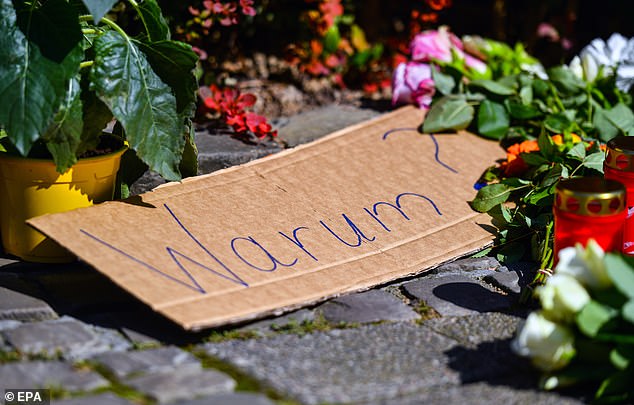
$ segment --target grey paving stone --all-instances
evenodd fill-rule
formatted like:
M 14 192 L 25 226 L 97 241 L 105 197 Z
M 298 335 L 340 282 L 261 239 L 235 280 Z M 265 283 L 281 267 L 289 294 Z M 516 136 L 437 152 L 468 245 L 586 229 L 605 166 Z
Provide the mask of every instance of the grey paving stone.
M 261 394 L 242 392 L 236 392 L 232 393 L 220 394 L 197 399 L 187 401 L 179 402 L 179 405 L 274 405 L 274 402 L 269 399 L 265 396 Z
M 580 399 L 567 397 L 557 393 L 547 392 L 540 392 L 534 389 L 524 388 L 517 388 L 505 385 L 492 385 L 485 383 L 474 383 L 458 387 L 454 386 L 442 386 L 432 387 L 410 396 L 381 401 L 372 402 L 367 405 L 394 405 L 453 404 L 485 405 L 498 404 L 511 404 L 572 405 L 586 404 L 587 402 Z
M 484 277 L 484 281 L 508 293 L 518 294 L 521 292 L 521 288 L 519 284 L 520 278 L 519 274 L 513 270 L 508 272 L 494 273 Z
M 84 359 L 99 353 L 112 350 L 119 351 L 128 349 L 131 345 L 121 335 L 114 331 L 90 326 L 68 317 L 64 317 L 58 320 L 33 323 L 25 323 L 13 329 L 7 330 L 2 332 L 6 341 L 13 347 L 24 354 L 43 354 L 49 356 L 59 356 L 65 359 L 79 360 Z
M 88 405 L 86 404 L 95 405 L 129 405 L 133 403 L 123 398 L 117 396 L 111 393 L 104 393 L 104 394 L 89 396 L 85 396 L 51 401 L 51 405 Z
M 130 195 L 134 196 L 140 194 L 151 191 L 152 190 L 160 185 L 165 184 L 167 181 L 154 171 L 148 170 L 138 179 L 130 186 Z
M 140 374 L 160 372 L 164 372 L 176 369 L 190 368 L 194 370 L 200 370 L 202 367 L 199 360 L 191 354 L 177 347 L 162 347 L 160 348 L 128 352 L 108 352 L 92 357 L 91 360 L 101 364 L 120 379 L 133 374 Z
M 24 321 L 34 321 L 57 318 L 57 313 L 45 302 L 37 298 L 14 291 L 0 286 L 0 320 L 8 319 Z
M 483 312 L 488 312 L 507 309 L 512 303 L 511 297 L 494 292 L 484 286 L 479 282 L 465 275 L 449 275 L 435 278 L 427 277 L 403 284 L 402 288 L 409 295 L 424 302 L 433 308 L 442 316 L 460 316 L 473 315 Z
M 57 361 L 34 361 L 32 362 L 19 362 L 0 365 L 0 388 L 4 389 L 13 388 L 19 388 L 30 389 L 52 387 L 60 387 L 71 392 L 78 391 L 88 391 L 108 386 L 109 382 L 100 375 L 92 371 L 86 370 L 75 369 L 71 364 Z
M 509 270 L 506 267 L 500 264 L 495 258 L 489 257 L 482 257 L 480 258 L 463 258 L 440 266 L 435 269 L 433 269 L 431 273 L 441 275 L 451 275 L 460 274 L 467 275 L 471 277 L 482 277 L 497 272 L 504 272 Z
M 413 309 L 389 292 L 381 290 L 370 290 L 365 292 L 343 296 L 330 301 L 319 307 L 323 314 L 325 319 L 334 323 L 342 322 L 353 323 L 366 323 L 382 321 L 411 321 L 421 318 Z
M 363 109 L 347 105 L 332 105 L 298 114 L 290 117 L 287 123 L 279 129 L 279 137 L 283 140 L 291 147 L 312 141 L 332 132 L 360 122 L 366 121 L 379 115 L 378 111 L 367 109 Z
M 160 403 L 166 403 L 223 393 L 231 392 L 235 388 L 236 382 L 225 374 L 214 370 L 194 370 L 185 368 L 164 373 L 154 373 L 145 375 L 131 379 L 124 383 L 131 386 L 139 391 L 147 394 L 152 398 Z
M 240 327 L 239 330 L 251 331 L 255 331 L 266 334 L 278 328 L 291 324 L 295 324 L 299 325 L 305 322 L 309 322 L 315 320 L 315 311 L 307 309 L 302 309 L 281 316 L 251 323 Z
M 220 134 L 212 134 L 206 131 L 196 133 L 196 142 L 198 149 L 199 174 L 204 174 L 225 168 L 246 163 L 252 160 L 276 153 L 282 150 L 281 146 L 273 142 L 250 145 L 226 135 Z
M 516 334 L 517 328 L 522 318 L 510 315 L 493 312 L 465 317 L 449 317 L 430 319 L 425 322 L 425 326 L 429 327 L 435 331 L 456 340 L 463 346 L 469 348 L 474 348 L 479 344 L 490 341 L 511 339 Z
M 380 398 L 391 398 L 417 392 L 426 387 L 461 384 L 463 369 L 453 361 L 453 357 L 467 358 L 453 352 L 459 347 L 456 341 L 425 326 L 411 323 L 389 323 L 377 325 L 367 325 L 357 328 L 315 333 L 303 336 L 291 335 L 279 335 L 268 338 L 205 344 L 201 347 L 208 353 L 232 364 L 283 394 L 306 404 L 331 403 L 361 403 Z M 486 363 L 475 365 L 468 363 L 472 368 L 470 378 L 489 376 L 499 373 L 508 374 L 508 368 L 496 369 Z M 495 353 L 485 352 L 490 346 L 483 345 L 483 356 L 495 357 Z M 502 360 L 491 363 L 497 367 Z M 507 363 L 513 364 L 506 358 Z

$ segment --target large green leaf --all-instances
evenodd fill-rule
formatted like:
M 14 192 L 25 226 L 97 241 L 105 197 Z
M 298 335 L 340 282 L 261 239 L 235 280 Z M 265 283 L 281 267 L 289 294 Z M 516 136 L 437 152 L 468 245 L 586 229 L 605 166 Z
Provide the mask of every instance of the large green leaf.
M 77 10 L 66 0 L 48 0 L 39 7 L 38 2 L 30 3 L 25 3 L 17 10 L 18 24 L 28 40 L 37 45 L 43 56 L 59 64 L 83 39 Z
M 154 72 L 161 78 L 161 80 L 172 88 L 176 97 L 177 107 L 178 112 L 186 117 L 190 117 L 194 111 L 196 100 L 196 94 L 198 87 L 194 71 L 199 57 L 193 52 L 190 45 L 176 41 L 166 40 L 157 42 L 145 43 L 138 43 L 139 47 L 145 54 Z
M 565 94 L 575 94 L 585 90 L 585 82 L 576 76 L 574 74 L 567 66 L 558 66 L 549 69 L 547 72 L 550 79 L 561 92 Z
M 475 198 L 471 203 L 472 208 L 479 212 L 487 212 L 495 206 L 505 202 L 509 197 L 514 188 L 509 185 L 501 183 L 488 185 L 479 190 Z
M 487 80 L 481 79 L 483 80 L 474 80 L 468 85 L 478 87 L 484 89 L 493 94 L 503 96 L 508 96 L 514 94 L 514 89 L 506 85 L 491 80 Z
M 586 336 L 595 337 L 600 332 L 611 324 L 618 316 L 619 312 L 615 309 L 592 300 L 590 300 L 576 316 L 576 322 L 578 327 Z
M 43 56 L 36 45 L 27 40 L 26 36 L 17 28 L 15 11 L 10 0 L 0 0 L 0 101 L 0 123 L 6 130 L 9 138 L 19 152 L 24 155 L 28 154 L 34 142 L 49 124 L 64 98 L 68 81 L 77 74 L 83 51 L 79 45 L 72 49 L 59 64 Z
M 623 103 L 619 103 L 609 110 L 605 112 L 607 119 L 617 128 L 625 134 L 627 134 L 634 126 L 634 114 L 631 109 L 624 104 Z
M 467 103 L 463 98 L 452 98 L 445 96 L 433 104 L 423 123 L 423 132 L 428 133 L 436 133 L 449 130 L 455 130 L 464 129 L 470 124 L 473 119 L 474 113 L 473 107 Z
M 499 140 L 506 134 L 509 128 L 510 122 L 509 114 L 504 105 L 487 99 L 481 103 L 478 112 L 478 133 L 488 138 Z
M 80 81 L 76 78 L 68 82 L 69 83 L 65 98 L 51 125 L 43 135 L 47 147 L 55 162 L 58 173 L 65 173 L 77 160 L 76 153 L 80 140 L 83 129 L 83 112 L 80 94 Z
M 93 17 L 95 22 L 98 23 L 108 11 L 112 10 L 111 9 L 118 0 L 83 0 L 83 2 Z
M 595 106 L 592 125 L 596 128 L 598 137 L 602 141 L 606 142 L 620 134 L 619 133 L 619 128 L 616 127 L 609 118 L 606 110 L 603 109 L 599 106 Z
M 95 60 L 90 73 L 92 87 L 109 108 L 124 128 L 129 145 L 148 166 L 169 180 L 180 180 L 179 165 L 185 141 L 182 135 L 182 121 L 177 112 L 176 99 L 171 90 L 152 69 L 143 52 L 126 37 L 115 31 L 110 31 L 96 39 L 94 43 L 95 53 Z
M 137 10 L 144 25 L 150 41 L 155 41 L 170 40 L 170 35 L 169 26 L 161 11 L 160 7 L 156 1 L 157 0 L 143 0 L 138 6 Z
M 81 143 L 78 147 L 77 153 L 80 154 L 86 151 L 96 148 L 99 141 L 99 138 L 107 124 L 113 119 L 113 115 L 108 106 L 101 101 L 94 91 L 89 90 L 89 79 L 87 75 L 83 75 L 81 83 L 82 87 L 81 96 L 83 107 L 83 131 L 81 137 Z

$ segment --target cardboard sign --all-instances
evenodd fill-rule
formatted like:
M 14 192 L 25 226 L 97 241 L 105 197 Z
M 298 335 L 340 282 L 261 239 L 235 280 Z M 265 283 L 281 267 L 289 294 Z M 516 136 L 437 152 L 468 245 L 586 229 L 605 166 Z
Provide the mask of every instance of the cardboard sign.
M 127 200 L 104 203 L 99 206 L 35 218 L 30 223 L 162 314 L 190 330 L 233 323 L 300 307 L 351 291 L 357 291 L 420 272 L 484 247 L 492 241 L 488 216 L 473 212 L 467 202 L 475 197 L 474 182 L 503 152 L 497 144 L 467 133 L 435 135 L 421 134 L 416 130 L 422 121 L 422 112 L 409 106 L 359 125 L 339 131 L 320 140 L 252 163 L 175 183 Z

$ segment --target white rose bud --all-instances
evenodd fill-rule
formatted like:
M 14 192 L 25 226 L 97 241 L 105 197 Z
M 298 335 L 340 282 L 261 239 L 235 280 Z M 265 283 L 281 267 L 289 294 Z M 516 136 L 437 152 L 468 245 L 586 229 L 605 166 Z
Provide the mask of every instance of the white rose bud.
M 549 320 L 539 311 L 529 314 L 519 333 L 511 344 L 511 349 L 520 356 L 529 357 L 534 365 L 540 369 L 548 372 L 558 370 L 566 366 L 575 355 L 574 343 L 574 337 L 572 331 L 566 327 L 553 322 Z
M 603 260 L 604 256 L 604 252 L 600 246 L 592 239 L 590 239 L 585 249 L 579 245 L 573 247 L 562 249 L 559 253 L 559 261 L 555 271 L 556 274 L 566 274 L 575 278 L 583 285 L 591 289 L 607 289 L 613 284 L 608 276 L 605 264 Z
M 572 323 L 576 314 L 589 302 L 590 296 L 583 286 L 573 277 L 567 274 L 557 273 L 547 279 L 545 285 L 538 287 L 536 291 L 538 296 L 545 316 L 554 321 L 562 321 L 568 323 Z

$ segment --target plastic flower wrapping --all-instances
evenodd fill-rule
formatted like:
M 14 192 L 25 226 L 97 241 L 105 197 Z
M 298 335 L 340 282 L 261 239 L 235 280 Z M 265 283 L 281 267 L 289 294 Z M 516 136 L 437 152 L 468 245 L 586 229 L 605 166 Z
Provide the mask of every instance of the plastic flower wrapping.
M 511 345 L 514 352 L 527 358 L 544 373 L 541 383 L 544 389 L 553 389 L 574 384 L 587 384 L 596 386 L 595 401 L 602 403 L 633 402 L 634 398 L 634 309 L 634 258 L 612 253 L 605 254 L 593 239 L 585 248 L 580 245 L 563 249 L 560 253 L 560 259 L 554 273 L 536 292 L 541 308 L 529 314 Z

